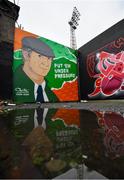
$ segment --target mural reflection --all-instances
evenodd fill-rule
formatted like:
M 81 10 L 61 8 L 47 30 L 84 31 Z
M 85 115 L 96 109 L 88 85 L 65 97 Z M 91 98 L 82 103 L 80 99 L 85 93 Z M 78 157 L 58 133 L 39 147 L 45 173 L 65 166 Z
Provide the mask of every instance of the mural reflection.
M 93 178 L 97 179 L 110 178 L 122 178 L 124 175 L 123 169 L 124 155 L 124 118 L 123 113 L 117 112 L 94 111 L 94 112 L 86 110 L 68 109 L 50 109 L 46 108 L 44 109 L 39 108 L 35 109 L 18 109 L 10 111 L 1 111 L 0 114 L 0 178 L 10 178 L 15 179 L 30 178 L 65 179 L 86 179 Z

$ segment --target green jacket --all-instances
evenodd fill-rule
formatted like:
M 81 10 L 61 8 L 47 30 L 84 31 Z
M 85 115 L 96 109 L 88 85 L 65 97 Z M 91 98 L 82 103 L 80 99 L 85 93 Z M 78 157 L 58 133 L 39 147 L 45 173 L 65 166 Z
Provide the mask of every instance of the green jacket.
M 32 80 L 28 77 L 22 69 L 22 66 L 18 67 L 14 73 L 13 78 L 13 98 L 14 102 L 19 103 L 31 103 L 35 102 L 34 91 L 34 84 Z M 49 102 L 57 102 L 60 100 L 57 97 L 48 86 L 48 82 L 46 80 L 46 84 L 45 91 L 48 98 Z

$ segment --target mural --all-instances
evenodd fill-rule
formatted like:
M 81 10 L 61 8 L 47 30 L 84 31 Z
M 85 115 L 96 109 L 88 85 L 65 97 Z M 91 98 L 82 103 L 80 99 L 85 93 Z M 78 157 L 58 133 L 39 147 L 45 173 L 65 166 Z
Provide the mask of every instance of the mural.
M 124 83 L 123 85 L 124 77 L 124 51 L 121 52 L 116 54 L 117 55 L 106 52 L 102 51 L 102 52 L 96 55 L 98 62 L 96 68 L 98 69 L 99 73 L 94 75 L 93 74 L 93 78 L 96 78 L 94 86 L 95 88 L 95 90 L 90 94 L 87 96 L 91 97 L 95 96 L 100 93 L 105 96 L 110 96 L 115 94 L 116 93 L 120 93 L 118 92 L 124 91 Z
M 35 102 L 47 102 L 70 101 L 78 101 L 78 94 L 77 71 L 77 64 L 76 51 L 57 43 L 47 39 L 28 32 L 24 31 L 20 29 L 16 28 L 15 33 L 14 55 L 13 70 L 13 98 L 16 103 Z
M 123 81 L 124 77 L 124 53 L 123 49 L 124 45 L 124 39 L 122 36 L 115 41 L 112 42 L 101 48 L 95 52 L 88 55 L 87 60 L 87 67 L 88 75 L 95 80 L 94 83 L 94 88 L 91 93 L 88 94 L 88 97 L 91 98 L 95 98 L 100 97 L 104 98 L 113 96 L 113 97 L 118 95 L 121 96 L 123 95 L 124 91 Z
M 79 56 L 79 67 L 80 85 L 81 99 L 123 99 L 124 95 L 124 85 L 123 81 L 124 77 L 124 30 L 123 32 L 124 24 L 124 20 L 122 20 L 116 24 L 108 29 L 104 32 L 96 37 L 92 40 L 80 48 L 79 48 L 78 52 Z

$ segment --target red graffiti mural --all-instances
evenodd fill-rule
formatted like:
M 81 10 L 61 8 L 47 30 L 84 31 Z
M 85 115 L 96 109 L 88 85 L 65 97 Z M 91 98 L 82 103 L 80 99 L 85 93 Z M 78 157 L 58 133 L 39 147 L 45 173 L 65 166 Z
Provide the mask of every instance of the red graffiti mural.
M 98 70 L 100 72 L 92 77 L 95 78 L 96 78 L 95 83 L 95 90 L 90 94 L 87 96 L 92 97 L 97 95 L 100 93 L 101 93 L 105 96 L 109 96 L 113 95 L 119 91 L 123 91 L 124 89 L 124 55 L 124 51 L 122 51 L 116 54 L 113 54 L 103 51 L 98 54 L 97 55 L 98 60 L 97 67 Z

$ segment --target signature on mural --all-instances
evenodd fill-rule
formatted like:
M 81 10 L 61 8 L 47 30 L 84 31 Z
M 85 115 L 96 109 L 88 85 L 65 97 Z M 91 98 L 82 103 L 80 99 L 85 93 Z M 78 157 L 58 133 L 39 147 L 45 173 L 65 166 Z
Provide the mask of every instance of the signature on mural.
M 98 68 L 99 73 L 94 75 L 93 78 L 96 78 L 94 86 L 96 86 L 95 87 L 94 91 L 90 94 L 87 96 L 92 97 L 93 97 L 101 93 L 105 96 L 109 96 L 113 95 L 118 92 L 120 91 L 124 91 L 124 51 L 122 51 L 116 54 L 112 54 L 104 51 L 102 51 L 98 54 L 97 55 L 98 61 L 97 66 L 97 70 Z

